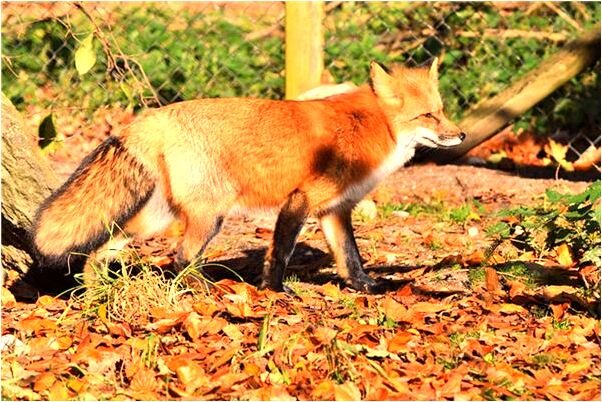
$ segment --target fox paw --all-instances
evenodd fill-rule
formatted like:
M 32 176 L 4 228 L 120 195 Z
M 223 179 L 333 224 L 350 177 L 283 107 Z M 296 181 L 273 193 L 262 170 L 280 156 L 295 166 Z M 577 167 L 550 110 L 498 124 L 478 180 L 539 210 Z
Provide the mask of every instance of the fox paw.
M 258 288 L 263 290 L 268 289 L 269 289 L 275 292 L 282 292 L 295 297 L 295 293 L 292 289 L 285 285 L 281 283 L 282 284 L 272 284 L 268 282 L 264 281 L 262 281 L 258 287 Z
M 354 277 L 346 279 L 346 284 L 350 287 L 356 290 L 368 293 L 378 293 L 378 285 L 375 280 L 370 277 L 367 274 L 363 273 Z

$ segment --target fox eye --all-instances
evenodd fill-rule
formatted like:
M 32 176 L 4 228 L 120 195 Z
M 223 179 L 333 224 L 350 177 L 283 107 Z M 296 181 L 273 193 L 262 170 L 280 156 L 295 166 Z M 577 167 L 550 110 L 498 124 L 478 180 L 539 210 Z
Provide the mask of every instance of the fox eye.
M 425 112 L 424 117 L 429 118 L 433 118 L 434 116 L 430 113 L 426 113 Z

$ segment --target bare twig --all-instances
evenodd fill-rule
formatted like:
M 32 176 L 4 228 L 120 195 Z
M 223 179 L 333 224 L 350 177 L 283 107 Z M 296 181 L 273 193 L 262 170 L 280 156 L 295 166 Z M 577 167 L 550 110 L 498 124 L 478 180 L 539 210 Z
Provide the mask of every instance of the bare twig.
M 110 35 L 111 43 L 109 41 L 103 30 L 101 30 L 95 20 L 85 8 L 82 3 L 78 2 L 74 4 L 88 19 L 94 27 L 94 31 L 96 36 L 102 44 L 104 53 L 107 57 L 107 70 L 112 73 L 117 74 L 120 78 L 124 78 L 127 72 L 136 82 L 141 87 L 146 87 L 151 91 L 154 102 L 158 105 L 162 104 L 158 95 L 149 80 L 141 64 L 136 60 L 129 56 L 124 54 L 111 31 Z M 137 68 L 142 77 L 143 82 L 141 82 L 136 73 L 132 68 L 130 63 L 134 64 Z M 118 59 L 123 61 L 124 70 L 117 63 Z M 140 98 L 146 106 L 146 103 L 141 93 Z M 112 51 L 112 47 L 117 50 L 117 55 Z
M 584 6 L 581 2 L 575 1 L 577 2 L 572 2 L 570 3 L 572 7 L 574 7 L 582 16 L 585 21 L 587 21 L 591 20 L 591 15 L 588 13 L 587 12 Z
M 565 12 L 562 9 L 552 2 L 548 1 L 547 1 L 543 3 L 549 8 L 555 12 L 560 17 L 580 32 L 584 31 L 583 30 L 582 26 L 569 15 Z
M 501 29 L 487 29 L 483 32 L 465 31 L 456 31 L 455 34 L 459 36 L 472 38 L 479 37 L 494 37 L 503 39 L 518 38 L 522 38 L 542 40 L 546 40 L 557 43 L 566 42 L 568 38 L 566 34 L 553 32 L 533 31 L 528 31 L 512 29 L 503 30 Z

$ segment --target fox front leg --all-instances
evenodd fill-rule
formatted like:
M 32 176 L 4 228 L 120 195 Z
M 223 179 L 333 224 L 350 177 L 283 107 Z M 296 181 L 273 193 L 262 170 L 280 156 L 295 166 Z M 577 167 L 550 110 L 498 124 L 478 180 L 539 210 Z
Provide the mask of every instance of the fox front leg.
M 277 291 L 286 291 L 283 282 L 285 269 L 293 253 L 298 235 L 309 213 L 309 206 L 307 198 L 305 194 L 296 190 L 289 197 L 279 214 L 277 220 L 272 243 L 266 255 L 260 287 L 263 289 L 268 288 Z
M 325 214 L 320 217 L 320 223 L 327 242 L 334 256 L 339 276 L 351 287 L 357 290 L 373 293 L 376 291 L 377 283 L 367 275 L 362 266 L 361 259 L 353 233 L 353 229 L 351 219 L 351 209 L 344 209 L 331 212 Z

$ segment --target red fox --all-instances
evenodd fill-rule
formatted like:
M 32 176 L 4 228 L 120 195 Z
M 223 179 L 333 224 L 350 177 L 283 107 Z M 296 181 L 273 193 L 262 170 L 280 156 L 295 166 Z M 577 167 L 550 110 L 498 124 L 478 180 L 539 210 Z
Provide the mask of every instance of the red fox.
M 43 265 L 66 264 L 71 254 L 102 253 L 123 245 L 132 237 L 147 237 L 164 229 L 178 216 L 185 222 L 185 230 L 177 260 L 184 266 L 201 256 L 207 244 L 219 230 L 225 215 L 234 210 L 280 208 L 272 243 L 266 255 L 260 286 L 283 292 L 284 271 L 294 250 L 297 237 L 309 213 L 316 213 L 327 242 L 334 256 L 338 274 L 353 289 L 372 292 L 377 283 L 365 273 L 353 234 L 351 212 L 355 205 L 382 179 L 409 161 L 417 146 L 450 147 L 461 143 L 466 135 L 445 117 L 438 87 L 437 61 L 429 68 L 394 68 L 390 74 L 374 61 L 370 67 L 371 84 L 318 100 L 286 101 L 240 98 L 185 101 L 145 112 L 116 136 L 110 137 L 83 160 L 73 175 L 40 206 L 34 221 L 32 238 Z M 122 230 L 110 241 L 110 229 L 116 225 Z

